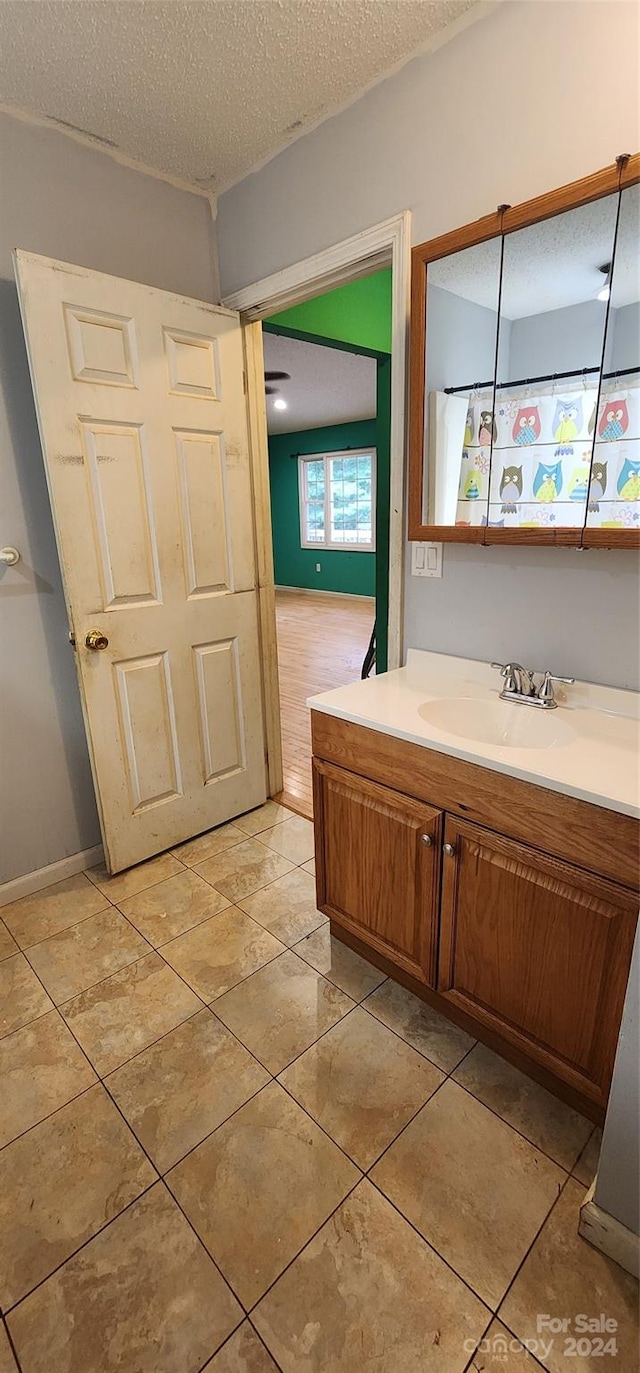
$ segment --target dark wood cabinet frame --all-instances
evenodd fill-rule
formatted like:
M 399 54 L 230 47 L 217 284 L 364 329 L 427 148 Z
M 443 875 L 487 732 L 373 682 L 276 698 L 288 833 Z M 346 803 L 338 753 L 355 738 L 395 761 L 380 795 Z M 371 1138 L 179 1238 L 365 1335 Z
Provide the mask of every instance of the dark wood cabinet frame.
M 640 530 L 608 529 L 568 526 L 551 529 L 530 529 L 431 525 L 423 523 L 424 479 L 424 430 L 426 371 L 426 318 L 427 272 L 429 263 L 498 236 L 506 235 L 636 184 L 640 181 L 640 152 L 582 179 L 518 205 L 500 209 L 466 226 L 414 247 L 412 251 L 409 407 L 408 536 L 410 541 L 431 541 L 489 545 L 511 544 L 640 549 Z

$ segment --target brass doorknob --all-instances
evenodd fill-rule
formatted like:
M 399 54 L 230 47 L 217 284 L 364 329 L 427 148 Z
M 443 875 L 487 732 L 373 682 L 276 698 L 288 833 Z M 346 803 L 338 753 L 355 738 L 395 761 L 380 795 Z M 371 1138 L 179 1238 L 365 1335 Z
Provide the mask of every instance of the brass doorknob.
M 107 637 L 98 629 L 92 629 L 86 635 L 85 640 L 85 644 L 87 648 L 93 651 L 99 651 L 107 648 L 109 642 Z

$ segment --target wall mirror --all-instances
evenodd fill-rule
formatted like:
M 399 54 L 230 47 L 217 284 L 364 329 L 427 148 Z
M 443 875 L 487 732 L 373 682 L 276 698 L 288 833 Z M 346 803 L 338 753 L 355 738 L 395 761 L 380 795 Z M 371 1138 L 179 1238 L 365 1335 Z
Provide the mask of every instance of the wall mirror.
M 640 540 L 640 158 L 636 156 L 570 186 L 517 207 L 502 207 L 493 215 L 413 250 L 412 292 L 409 503 L 409 538 L 464 542 L 635 546 Z

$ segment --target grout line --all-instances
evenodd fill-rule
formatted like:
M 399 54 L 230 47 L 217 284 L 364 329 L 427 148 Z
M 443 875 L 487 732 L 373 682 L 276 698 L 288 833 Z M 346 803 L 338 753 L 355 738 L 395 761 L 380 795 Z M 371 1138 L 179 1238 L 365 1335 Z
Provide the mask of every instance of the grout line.
M 324 1227 L 331 1221 L 338 1211 L 361 1185 L 365 1181 L 365 1177 L 361 1174 L 333 1209 L 317 1227 L 277 1276 L 273 1280 L 247 1311 L 249 1317 L 255 1312 L 257 1308 L 312 1242 Z
M 447 1070 L 434 1059 L 429 1057 L 424 1051 L 419 1049 L 392 1026 L 378 1016 L 366 1004 L 380 989 L 385 984 L 381 983 L 369 993 L 359 1004 L 374 1019 L 403 1043 L 410 1048 L 431 1065 L 448 1077 L 452 1075 L 480 1041 L 474 1040 L 469 1049 L 465 1050 L 461 1058 L 451 1069 Z M 386 981 L 394 982 L 391 977 L 386 976 Z M 398 987 L 403 984 L 393 983 Z M 446 1022 L 452 1025 L 453 1022 Z
M 66 1004 L 89 991 L 93 989 L 133 964 L 141 961 L 157 950 L 132 926 L 130 926 L 138 936 L 148 946 L 145 952 L 138 951 L 133 957 L 127 959 L 127 961 L 119 965 L 110 972 L 99 978 L 94 982 L 82 987 L 68 995 L 65 994 L 61 1000 L 56 1000 L 53 993 L 46 985 L 42 977 L 39 978 L 56 1008 Z M 37 972 L 37 969 L 28 957 L 28 951 L 25 951 L 25 956 L 33 972 L 40 976 Z M 125 918 L 121 912 L 112 907 L 124 920 Z M 33 945 L 31 949 L 39 947 L 41 945 Z M 101 915 L 105 912 L 97 912 Z M 52 936 L 53 939 L 59 936 Z M 67 933 L 62 930 L 62 934 Z M 49 941 L 41 941 L 44 943 Z
M 465 1093 L 482 1106 L 528 1144 L 534 1150 L 561 1170 L 567 1177 L 571 1175 L 571 1169 L 562 1164 L 539 1145 L 532 1140 L 497 1111 L 463 1083 L 457 1080 L 452 1073 L 451 1077 L 456 1086 L 462 1089 Z M 576 1159 L 580 1157 L 581 1149 Z
M 12 1353 L 15 1360 L 16 1366 L 18 1373 L 22 1373 L 22 1366 L 19 1359 L 14 1341 L 4 1317 L 0 1317 L 0 1323 L 4 1330 Z
M 100 1084 L 100 1079 L 96 1075 L 96 1080 L 77 1092 L 67 1100 L 61 1103 L 54 1109 L 12 1138 L 0 1146 L 0 1154 L 5 1150 L 9 1148 L 27 1135 L 33 1130 L 44 1124 L 73 1102 L 78 1100 L 94 1088 Z
M 20 945 L 14 935 L 11 936 L 16 944 L 15 952 L 22 952 L 26 955 L 29 950 L 51 939 L 56 938 L 59 934 L 64 934 L 91 919 L 96 915 L 103 914 L 106 910 L 114 908 L 113 904 L 108 898 L 103 897 L 105 905 L 97 910 L 83 916 L 60 929 L 37 940 L 25 946 Z M 30 897 L 20 898 L 20 900 L 32 900 L 36 896 L 41 895 L 41 893 L 35 893 Z M 3 908 L 0 908 L 0 918 L 1 914 Z M 11 935 L 11 931 L 7 925 L 8 930 Z M 9 909 L 9 906 L 3 909 Z M 8 957 L 14 956 L 9 954 Z
M 546 1225 L 559 1202 L 571 1177 L 567 1175 L 551 1205 L 548 1209 L 542 1222 L 538 1229 L 534 1238 L 525 1253 L 505 1291 L 496 1309 L 496 1317 L 500 1312 L 522 1269 L 538 1240 L 543 1229 Z
M 129 872 L 147 863 L 151 863 L 162 857 L 170 857 L 178 863 L 181 870 L 187 867 L 181 860 L 176 858 L 174 854 L 169 848 L 147 859 L 141 860 L 139 864 L 134 864 L 122 871 Z M 93 885 L 110 904 L 115 905 L 115 900 L 104 892 L 96 879 L 91 876 L 93 869 L 84 869 L 84 875 L 91 881 Z M 136 892 L 129 893 L 129 897 L 122 897 L 126 900 L 135 895 L 139 895 L 169 879 L 165 876 L 151 881 Z M 107 872 L 107 882 L 118 878 L 122 873 L 113 874 L 113 879 Z M 170 877 L 180 875 L 180 872 L 168 874 Z M 95 866 L 106 866 L 103 864 Z
M 238 1114 L 249 1102 L 253 1101 L 268 1087 L 276 1081 L 271 1075 L 268 1081 L 258 1087 L 243 1101 L 231 1111 L 229 1115 L 222 1120 L 193 1145 L 173 1163 L 162 1171 L 158 1169 L 159 1174 L 171 1192 L 171 1189 L 167 1180 L 169 1174 L 178 1168 L 203 1144 L 212 1138 L 218 1131 Z M 130 1129 L 135 1132 L 134 1127 L 130 1125 Z
M 486 1299 L 482 1297 L 458 1271 L 452 1264 L 435 1246 L 431 1241 L 427 1240 L 414 1223 L 401 1210 L 395 1201 L 385 1193 L 372 1177 L 367 1174 L 367 1180 L 375 1189 L 383 1200 L 387 1202 L 398 1215 L 420 1239 L 464 1286 L 491 1314 L 491 1319 L 495 1313 Z
M 96 1238 L 110 1228 L 116 1221 L 136 1204 L 142 1197 L 146 1195 L 162 1180 L 156 1175 L 152 1182 L 146 1187 L 134 1198 L 116 1215 L 102 1225 L 84 1240 L 49 1272 L 36 1283 L 16 1301 L 6 1308 L 3 1313 L 7 1317 L 14 1312 L 68 1263 L 90 1244 L 92 1240 Z

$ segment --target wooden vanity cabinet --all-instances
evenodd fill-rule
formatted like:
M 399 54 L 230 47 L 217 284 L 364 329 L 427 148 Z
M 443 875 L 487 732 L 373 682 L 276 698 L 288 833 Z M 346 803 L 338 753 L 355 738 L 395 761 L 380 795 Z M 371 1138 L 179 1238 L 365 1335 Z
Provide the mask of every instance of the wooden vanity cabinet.
M 347 722 L 313 712 L 316 873 L 318 907 L 330 917 L 332 931 L 442 1012 L 598 1121 L 602 1118 L 611 1080 L 638 911 L 638 821 Z
M 321 894 L 321 910 L 427 986 L 435 987 L 439 904 L 440 861 L 443 813 L 392 789 L 353 775 L 338 767 L 314 759 L 314 813 L 322 834 L 322 845 L 317 857 L 317 873 Z
M 637 896 L 625 888 L 476 825 L 446 817 L 443 867 L 438 988 L 443 997 L 555 1072 L 580 1091 L 592 1089 L 606 1100 L 613 1064 L 637 918 Z

